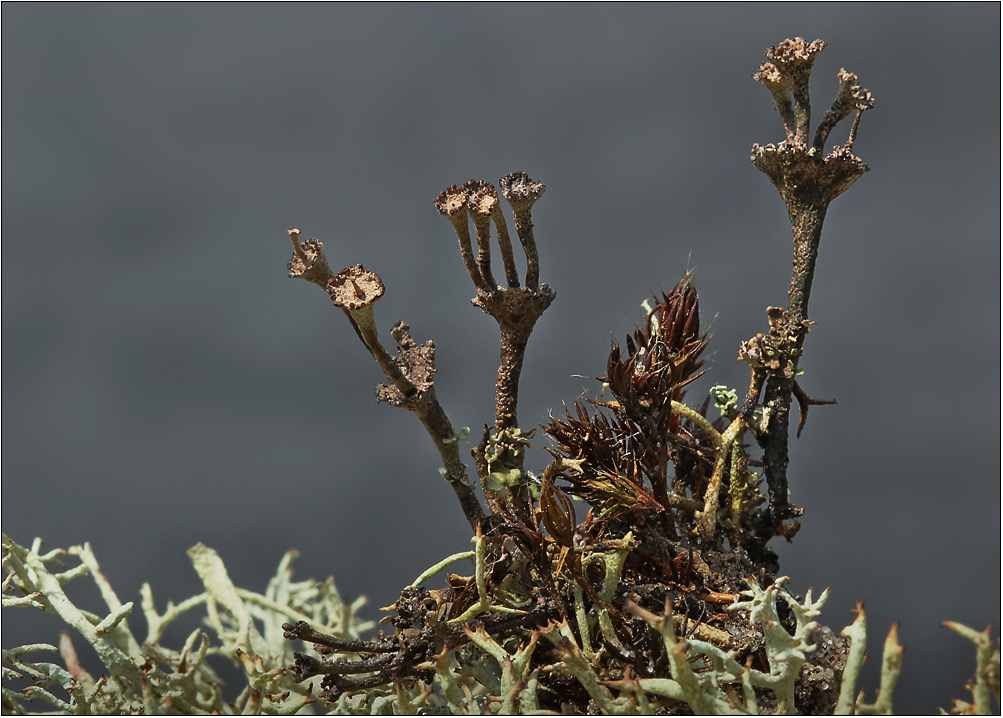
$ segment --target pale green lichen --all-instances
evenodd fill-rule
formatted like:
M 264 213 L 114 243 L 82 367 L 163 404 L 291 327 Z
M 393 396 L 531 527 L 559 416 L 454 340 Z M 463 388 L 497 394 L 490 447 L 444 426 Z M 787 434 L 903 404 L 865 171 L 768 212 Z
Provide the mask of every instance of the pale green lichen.
M 777 595 L 780 588 L 788 581 L 787 577 L 780 577 L 772 586 L 762 591 L 755 580 L 750 580 L 749 599 L 732 605 L 731 611 L 746 610 L 750 612 L 750 620 L 759 624 L 763 630 L 770 671 L 768 675 L 755 670 L 751 672 L 752 685 L 773 689 L 784 713 L 794 711 L 794 683 L 808 654 L 817 649 L 811 642 L 811 633 L 819 625 L 815 621 L 830 592 L 827 588 L 813 604 L 810 588 L 802 605 L 786 591 L 780 594 L 794 615 L 797 623 L 793 637 L 783 628 L 777 612 Z
M 523 466 L 525 451 L 535 433 L 535 429 L 524 432 L 518 428 L 508 428 L 489 437 L 484 454 L 489 470 L 487 477 L 486 488 L 492 491 L 515 491 L 528 482 L 524 482 L 525 473 Z
M 807 655 L 817 649 L 811 640 L 812 631 L 819 626 L 813 619 L 817 617 L 828 595 L 828 590 L 813 604 L 810 591 L 803 604 L 785 592 L 780 593 L 794 615 L 797 625 L 792 636 L 783 628 L 777 612 L 778 593 L 786 581 L 785 576 L 763 591 L 754 580 L 750 581 L 749 599 L 732 605 L 730 611 L 748 611 L 750 623 L 757 625 L 763 633 L 769 671 L 765 672 L 741 665 L 736 659 L 738 651 L 727 651 L 707 641 L 677 638 L 674 621 L 667 611 L 661 617 L 634 605 L 629 608 L 660 633 L 665 644 L 671 668 L 671 677 L 638 679 L 636 684 L 645 692 L 686 702 L 695 714 L 761 714 L 754 688 L 767 688 L 775 695 L 777 715 L 795 712 L 794 699 L 795 683 Z M 712 668 L 697 672 L 692 661 L 695 656 L 703 656 Z
M 410 586 L 416 588 L 429 579 L 454 563 L 466 559 L 474 559 L 476 555 L 476 551 L 467 551 L 454 554 L 439 562 L 422 573 Z
M 737 415 L 738 405 L 738 397 L 737 392 L 722 385 L 717 385 L 710 388 L 709 393 L 721 415 L 732 421 Z
M 994 648 L 990 626 L 980 633 L 957 622 L 943 622 L 941 625 L 972 641 L 976 647 L 976 669 L 975 678 L 966 685 L 973 695 L 973 704 L 955 699 L 950 714 L 961 715 L 988 715 L 992 710 L 991 698 L 995 697 L 997 711 L 1001 702 L 1001 658 L 998 637 Z
M 444 439 L 441 443 L 448 444 L 466 440 L 470 434 L 470 427 L 463 427 L 456 431 L 452 437 Z
M 67 635 L 58 647 L 40 642 L 3 651 L 3 706 L 6 713 L 27 715 L 27 704 L 38 699 L 67 714 L 292 714 L 308 710 L 316 700 L 312 683 L 296 683 L 288 673 L 289 643 L 283 637 L 282 622 L 306 620 L 329 634 L 353 640 L 374 626 L 356 618 L 364 600 L 344 602 L 332 580 L 293 582 L 290 565 L 296 552 L 287 552 L 264 594 L 234 587 L 218 554 L 201 544 L 188 551 L 206 592 L 157 613 L 149 584 L 143 586 L 141 606 L 148 626 L 148 638 L 140 644 L 128 623 L 134 604 L 120 602 L 88 545 L 42 553 L 40 540 L 27 549 L 4 537 L 4 608 L 36 607 L 55 613 L 95 648 L 107 672 L 96 681 L 79 663 Z M 666 676 L 601 680 L 597 672 L 602 656 L 589 643 L 591 628 L 608 610 L 594 605 L 588 612 L 575 583 L 577 633 L 567 621 L 555 621 L 522 639 L 500 641 L 475 623 L 461 627 L 470 642 L 463 649 L 447 650 L 418 667 L 432 672 L 435 680 L 383 686 L 339 695 L 326 709 L 340 715 L 405 715 L 449 713 L 465 715 L 530 714 L 540 712 L 539 677 L 556 673 L 575 679 L 601 712 L 612 715 L 650 715 L 664 698 L 684 702 L 697 714 L 788 714 L 794 712 L 795 685 L 814 644 L 818 616 L 829 591 L 813 601 L 810 590 L 802 602 L 785 591 L 786 576 L 764 589 L 751 579 L 744 599 L 728 607 L 729 613 L 748 617 L 749 624 L 761 638 L 768 671 L 738 662 L 739 651 L 728 648 L 727 640 L 679 636 L 681 616 L 654 614 L 629 601 L 626 610 L 658 631 L 666 650 L 670 669 Z M 880 689 L 874 704 L 853 695 L 865 655 L 866 617 L 861 605 L 855 622 L 842 631 L 851 641 L 835 714 L 890 714 L 903 651 L 894 626 L 884 646 Z M 987 630 L 979 633 L 958 624 L 943 624 L 977 644 L 977 671 L 971 687 L 974 703 L 954 701 L 952 714 L 986 714 L 1000 695 L 1000 655 Z M 633 542 L 629 536 L 582 560 L 586 566 L 601 560 L 605 570 L 601 601 L 610 600 Z M 165 628 L 179 616 L 204 605 L 212 634 L 197 628 L 177 651 L 160 644 Z M 84 574 L 94 577 L 109 611 L 102 617 L 77 608 L 62 587 Z M 211 655 L 226 656 L 242 668 L 248 684 L 234 702 L 224 700 L 220 679 L 205 660 Z M 457 560 L 480 557 L 476 573 L 484 579 L 484 558 L 476 551 L 453 555 L 422 574 L 416 585 Z M 485 591 L 476 604 L 479 612 L 518 612 L 498 603 Z M 542 637 L 553 647 L 554 661 L 542 666 L 532 663 Z M 43 651 L 61 654 L 65 666 L 24 658 Z M 65 554 L 79 556 L 82 564 L 64 571 L 57 561 Z M 785 628 L 777 609 L 782 600 L 794 619 L 791 631 Z M 8 684 L 26 680 L 33 683 L 19 691 Z M 617 636 L 610 625 L 603 634 L 607 641 Z
M 458 623 L 469 620 L 487 611 L 496 611 L 504 613 L 523 613 L 519 609 L 493 602 L 493 597 L 488 591 L 485 575 L 486 565 L 486 552 L 487 542 L 479 530 L 474 540 L 475 544 L 475 578 L 478 595 L 478 601 L 466 611 L 451 622 Z
M 880 685 L 875 702 L 870 704 L 863 703 L 864 691 L 854 699 L 853 694 L 865 658 L 866 632 L 866 615 L 863 604 L 858 604 L 856 609 L 857 617 L 852 625 L 843 629 L 842 635 L 852 639 L 841 684 L 838 703 L 834 711 L 835 715 L 865 714 L 878 715 L 891 715 L 893 693 L 901 670 L 903 650 L 897 641 L 898 623 L 893 624 L 884 644 Z
M 97 681 L 80 665 L 68 635 L 64 634 L 60 648 L 47 644 L 32 644 L 3 651 L 3 706 L 5 713 L 20 715 L 28 712 L 27 704 L 39 699 L 69 714 L 235 714 L 294 714 L 314 702 L 311 684 L 296 683 L 284 669 L 291 659 L 291 645 L 283 638 L 282 623 L 289 620 L 307 620 L 331 634 L 354 638 L 374 625 L 357 619 L 365 599 L 345 602 L 331 580 L 294 582 L 290 565 L 297 552 L 287 552 L 264 594 L 234 587 L 218 554 L 200 543 L 188 553 L 206 591 L 177 605 L 170 603 L 162 614 L 157 611 L 149 584 L 143 585 L 141 605 L 149 633 L 141 644 L 126 618 L 133 614 L 134 602 L 122 603 L 102 573 L 89 544 L 42 553 L 39 539 L 28 549 L 3 536 L 3 608 L 37 608 L 57 615 L 95 649 L 105 671 Z M 78 608 L 62 588 L 75 577 L 92 576 L 108 609 L 107 616 L 96 615 Z M 191 633 L 179 651 L 160 644 L 165 629 L 184 613 L 205 605 L 205 623 L 215 637 L 200 628 Z M 220 678 L 205 660 L 210 655 L 222 655 L 243 669 L 248 685 L 232 703 L 223 698 Z M 40 651 L 60 652 L 66 667 L 24 658 Z M 64 571 L 60 559 L 67 554 L 79 557 L 81 564 Z M 19 691 L 7 684 L 28 679 L 33 683 Z

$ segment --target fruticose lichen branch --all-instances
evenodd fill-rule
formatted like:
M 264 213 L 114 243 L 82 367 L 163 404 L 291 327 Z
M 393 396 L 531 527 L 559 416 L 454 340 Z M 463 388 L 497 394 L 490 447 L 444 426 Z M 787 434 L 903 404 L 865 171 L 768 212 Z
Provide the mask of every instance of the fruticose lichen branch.
M 794 232 L 793 269 L 786 309 L 771 309 L 769 336 L 759 335 L 743 346 L 739 358 L 766 374 L 763 408 L 768 420 L 764 431 L 754 433 L 764 452 L 765 472 L 770 494 L 770 507 L 761 517 L 757 540 L 749 547 L 762 546 L 779 530 L 790 538 L 797 527 L 792 524 L 781 530 L 781 525 L 801 512 L 789 503 L 787 473 L 790 406 L 805 335 L 812 323 L 808 318 L 808 307 L 823 224 L 829 204 L 868 170 L 868 166 L 850 152 L 861 113 L 875 104 L 869 92 L 856 85 L 856 76 L 841 69 L 839 74 L 840 86 L 836 99 L 820 124 L 810 147 L 808 141 L 811 110 L 807 84 L 815 57 L 826 45 L 821 39 L 810 43 L 796 37 L 766 51 L 768 60 L 753 77 L 767 85 L 784 122 L 787 139 L 778 145 L 753 146 L 751 159 L 755 166 L 767 175 L 779 191 L 787 207 Z M 848 145 L 834 148 L 827 156 L 820 149 L 836 124 L 856 109 L 857 117 Z
M 486 181 L 472 180 L 461 186 L 451 185 L 435 198 L 434 203 L 439 212 L 449 219 L 457 234 L 464 263 L 478 292 L 472 303 L 495 318 L 501 330 L 501 358 L 496 389 L 496 409 L 495 432 L 518 427 L 517 410 L 519 381 L 528 340 L 538 319 L 554 300 L 556 293 L 546 285 L 539 285 L 539 260 L 533 230 L 531 208 L 546 189 L 545 185 L 531 180 L 525 172 L 508 174 L 499 181 L 503 195 L 512 207 L 517 232 L 527 259 L 526 287 L 520 288 L 507 227 L 498 205 L 497 190 Z M 490 228 L 492 221 L 496 229 L 506 274 L 507 287 L 498 287 L 490 270 Z M 478 257 L 473 259 L 467 215 L 474 221 L 478 243 Z
M 884 644 L 883 652 L 880 684 L 875 702 L 870 704 L 863 703 L 864 689 L 855 698 L 854 694 L 860 671 L 867 656 L 865 651 L 867 627 L 866 614 L 863 603 L 858 603 L 854 612 L 858 615 L 852 625 L 844 628 L 840 634 L 852 640 L 850 646 L 841 682 L 838 702 L 834 710 L 833 715 L 869 714 L 874 715 L 891 715 L 894 689 L 900 674 L 904 649 L 898 642 L 898 623 L 893 623 Z
M 66 667 L 27 658 L 29 653 L 58 650 L 49 644 L 36 644 L 3 650 L 3 713 L 17 715 L 26 713 L 23 703 L 40 699 L 71 715 L 233 714 L 295 714 L 314 700 L 311 686 L 297 683 L 284 668 L 290 651 L 279 626 L 287 615 L 310 620 L 334 639 L 352 640 L 373 625 L 359 621 L 355 614 L 365 601 L 345 602 L 330 581 L 321 584 L 311 581 L 293 582 L 290 566 L 296 552 L 287 552 L 264 595 L 234 587 L 217 553 L 199 544 L 188 553 L 206 589 L 203 593 L 157 613 L 149 584 L 143 588 L 143 612 L 148 624 L 148 638 L 140 643 L 125 617 L 133 604 L 122 604 L 104 575 L 89 545 L 43 553 L 38 538 L 26 549 L 4 536 L 3 541 L 3 602 L 4 608 L 38 607 L 60 618 L 95 650 L 103 665 L 98 680 L 81 666 L 69 632 L 61 635 L 58 648 Z M 76 607 L 64 587 L 70 581 L 89 575 L 93 578 L 108 609 L 108 615 L 96 615 Z M 182 614 L 202 605 L 206 608 L 205 625 L 194 629 L 179 652 L 161 643 L 164 629 Z M 222 699 L 222 681 L 205 659 L 209 656 L 221 656 L 236 663 L 246 675 L 247 685 L 237 698 Z M 80 558 L 81 564 L 66 571 L 59 558 L 68 554 Z M 19 692 L 8 687 L 7 682 L 27 678 L 32 683 Z M 19 591 L 26 602 L 11 594 Z
M 417 416 L 431 438 L 444 464 L 440 472 L 454 490 L 469 523 L 473 529 L 486 517 L 473 488 L 466 466 L 460 458 L 456 432 L 436 397 L 433 379 L 435 372 L 435 344 L 430 341 L 419 347 L 411 337 L 407 323 L 398 322 L 390 332 L 398 346 L 398 357 L 393 357 L 380 342 L 374 316 L 374 304 L 383 296 L 385 288 L 381 278 L 374 272 L 359 265 L 348 267 L 335 274 L 328 266 L 321 241 L 312 239 L 301 245 L 298 240 L 300 231 L 292 228 L 288 233 L 293 243 L 294 253 L 288 265 L 290 276 L 305 279 L 323 288 L 336 306 L 344 311 L 357 335 L 391 383 L 377 387 L 377 400 L 409 410 Z
M 976 647 L 976 667 L 975 678 L 966 685 L 973 695 L 973 702 L 969 703 L 956 699 L 952 702 L 951 715 L 988 715 L 993 712 L 991 698 L 995 697 L 997 713 L 1001 703 L 1001 658 L 998 633 L 994 646 L 990 625 L 982 633 L 957 622 L 944 621 L 941 625 L 972 641 Z

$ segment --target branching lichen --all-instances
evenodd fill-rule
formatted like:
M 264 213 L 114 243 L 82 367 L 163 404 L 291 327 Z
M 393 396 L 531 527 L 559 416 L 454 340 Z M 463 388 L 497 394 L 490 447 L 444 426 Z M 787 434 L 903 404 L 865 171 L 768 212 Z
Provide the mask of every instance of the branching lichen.
M 122 604 L 100 569 L 89 544 L 42 553 L 40 539 L 27 549 L 3 536 L 4 609 L 38 608 L 55 614 L 96 650 L 105 672 L 97 681 L 80 665 L 69 634 L 63 634 L 59 648 L 45 643 L 4 650 L 3 711 L 24 715 L 27 703 L 40 699 L 63 711 L 76 714 L 205 714 L 209 713 L 292 714 L 314 702 L 312 685 L 295 682 L 285 668 L 291 652 L 280 625 L 289 619 L 310 621 L 328 633 L 354 639 L 373 626 L 356 618 L 364 599 L 349 603 L 340 596 L 332 580 L 292 582 L 291 563 L 297 552 L 287 552 L 264 594 L 234 587 L 217 553 L 200 544 L 188 553 L 207 591 L 158 613 L 149 584 L 143 586 L 141 603 L 149 633 L 141 644 L 128 624 L 134 603 Z M 182 615 L 204 605 L 207 613 L 205 623 L 215 637 L 201 628 L 192 632 L 179 651 L 162 645 L 163 631 Z M 62 586 L 86 574 L 93 578 L 109 611 L 104 617 L 79 609 Z M 224 656 L 243 669 L 248 685 L 233 703 L 223 699 L 221 679 L 205 660 L 210 655 Z M 65 665 L 25 660 L 25 656 L 42 651 L 60 653 Z M 67 554 L 81 558 L 78 566 L 62 571 L 61 558 Z M 29 679 L 33 683 L 18 692 L 6 682 Z
M 956 699 L 952 703 L 951 714 L 960 715 L 987 715 L 994 711 L 991 698 L 995 698 L 997 713 L 1001 704 L 1001 659 L 998 634 L 994 645 L 990 626 L 980 632 L 955 622 L 943 622 L 941 625 L 972 641 L 976 647 L 976 671 L 974 679 L 965 686 L 972 692 L 973 702 L 969 703 Z

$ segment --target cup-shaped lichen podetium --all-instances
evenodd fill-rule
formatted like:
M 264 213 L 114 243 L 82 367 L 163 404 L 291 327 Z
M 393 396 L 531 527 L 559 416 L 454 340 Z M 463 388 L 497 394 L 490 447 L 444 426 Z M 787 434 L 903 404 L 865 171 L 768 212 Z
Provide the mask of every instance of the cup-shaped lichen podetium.
M 374 305 L 384 293 L 385 289 L 383 282 L 375 272 L 366 269 L 360 264 L 342 270 L 328 281 L 327 290 L 334 304 L 346 311 L 357 325 L 370 349 L 377 336 L 374 315 Z
M 325 289 L 333 274 L 328 263 L 322 243 L 316 239 L 311 239 L 301 244 L 299 240 L 301 230 L 290 228 L 287 233 L 293 245 L 294 253 L 287 265 L 290 278 L 301 278 L 311 282 Z

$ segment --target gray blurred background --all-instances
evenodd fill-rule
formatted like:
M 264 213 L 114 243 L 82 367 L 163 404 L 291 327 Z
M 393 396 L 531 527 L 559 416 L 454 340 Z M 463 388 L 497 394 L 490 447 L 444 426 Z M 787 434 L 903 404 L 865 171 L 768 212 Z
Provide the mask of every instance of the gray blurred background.
M 237 584 L 262 591 L 285 550 L 299 548 L 298 577 L 334 577 L 345 595 L 370 597 L 369 617 L 437 559 L 468 548 L 470 533 L 430 442 L 412 414 L 374 403 L 373 387 L 384 378 L 343 317 L 314 285 L 286 279 L 290 225 L 324 241 L 334 270 L 359 262 L 379 272 L 388 287 L 376 315 L 384 336 L 398 318 L 438 346 L 437 393 L 456 427 L 492 421 L 498 327 L 468 302 L 474 294 L 451 229 L 430 202 L 446 185 L 523 170 L 549 186 L 534 212 L 543 279 L 559 293 L 530 341 L 519 410 L 525 428 L 597 388 L 611 339 L 632 329 L 641 301 L 695 267 L 705 323 L 713 321 L 712 370 L 688 395 L 696 403 L 713 383 L 745 389 L 748 370 L 735 360 L 738 343 L 766 327 L 765 306 L 784 303 L 790 268 L 790 227 L 778 192 L 748 161 L 751 144 L 780 141 L 784 131 L 767 90 L 750 79 L 768 47 L 795 35 L 829 41 L 812 74 L 816 121 L 833 100 L 840 67 L 856 72 L 878 103 L 863 119 L 855 151 L 872 169 L 829 209 L 813 293 L 802 386 L 838 406 L 815 408 L 791 459 L 792 499 L 807 510 L 794 544 L 775 543 L 793 590 L 833 588 L 822 620 L 839 630 L 857 601 L 868 603 L 871 657 L 863 683 L 872 699 L 882 639 L 894 619 L 907 652 L 895 702 L 898 712 L 931 712 L 958 696 L 974 669 L 974 647 L 938 625 L 941 620 L 1000 626 L 999 350 L 1000 344 L 1000 5 L 785 5 L 36 5 L 3 3 L 3 531 L 23 545 L 40 535 L 50 549 L 90 541 L 122 600 L 138 600 L 139 586 L 149 580 L 159 605 L 200 592 L 184 550 L 200 541 L 219 550 Z M 24 609 L 3 612 L 3 646 L 57 640 L 58 622 Z M 98 594 L 79 581 L 71 595 L 98 611 Z M 545 439 L 538 438 L 529 466 L 543 468 Z M 845 141 L 845 122 L 828 144 Z

